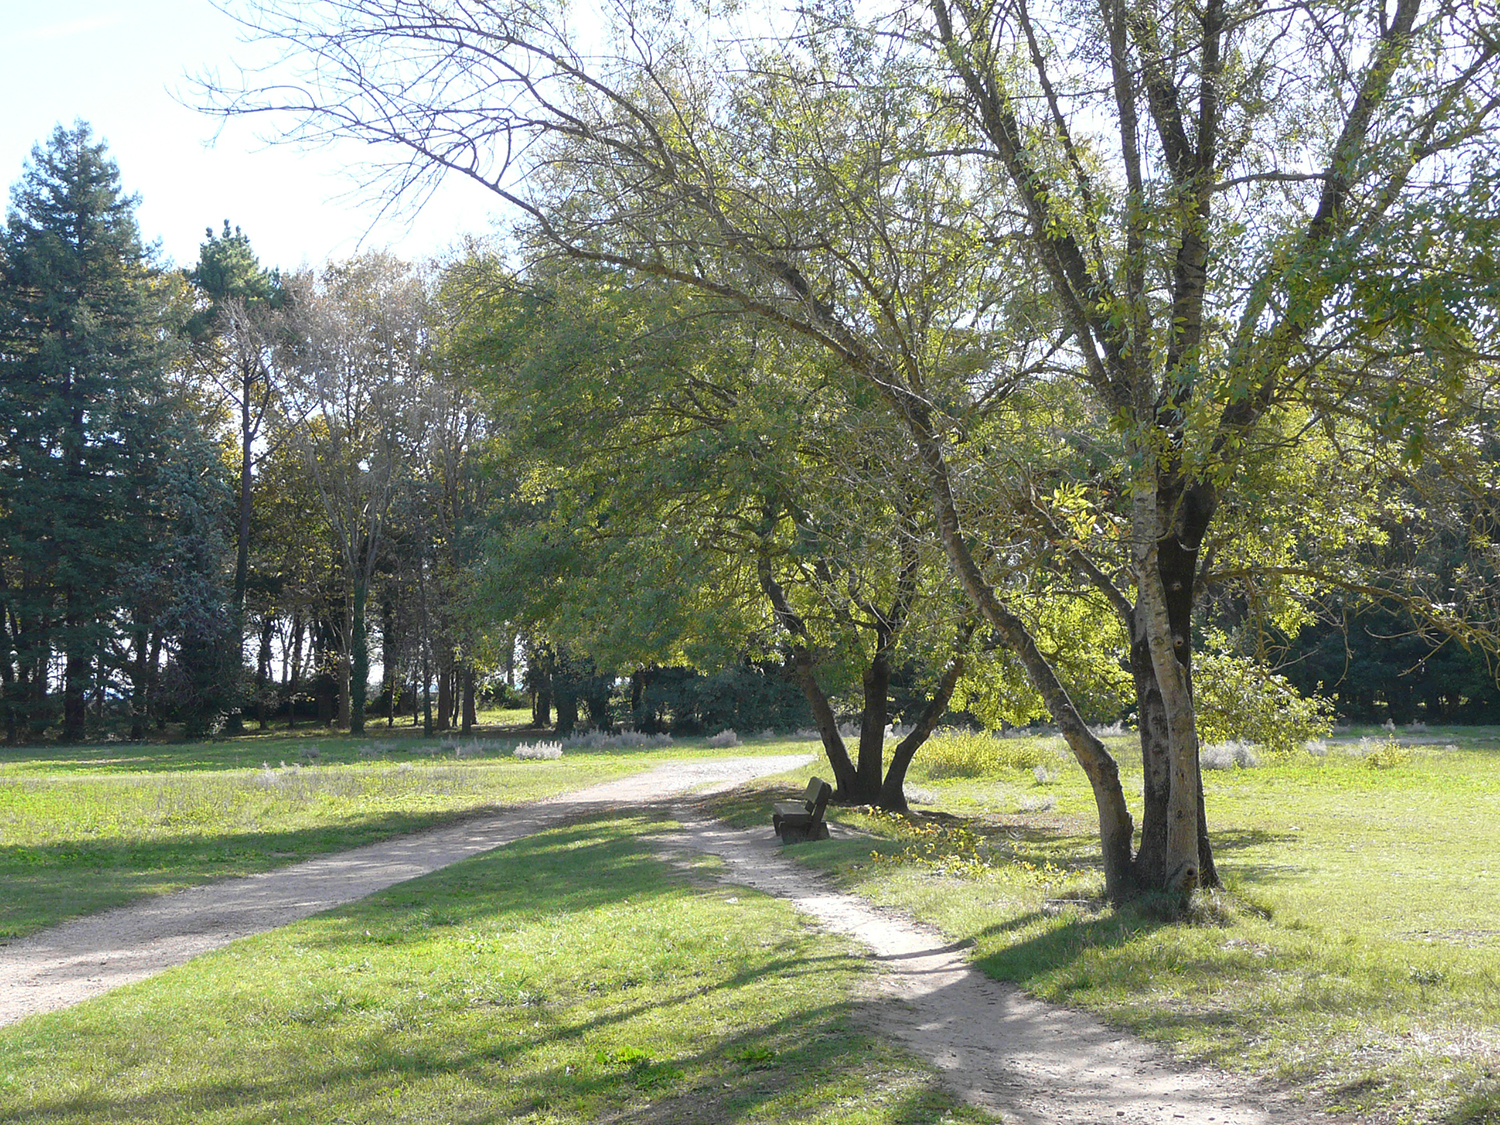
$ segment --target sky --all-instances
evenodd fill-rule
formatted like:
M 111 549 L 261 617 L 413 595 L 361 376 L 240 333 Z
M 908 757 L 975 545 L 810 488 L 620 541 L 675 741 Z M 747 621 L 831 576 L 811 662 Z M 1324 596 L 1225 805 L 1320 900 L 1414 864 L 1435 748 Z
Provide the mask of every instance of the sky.
M 140 196 L 138 216 L 143 237 L 177 265 L 192 266 L 207 227 L 220 229 L 225 219 L 242 228 L 263 264 L 289 270 L 346 257 L 362 249 L 387 248 L 413 260 L 443 253 L 467 234 L 488 235 L 499 212 L 491 196 L 470 182 L 447 182 L 416 217 L 380 219 L 376 205 L 350 196 L 357 185 L 351 171 L 370 155 L 364 146 L 350 141 L 335 148 L 304 151 L 260 137 L 268 122 L 219 121 L 194 110 L 193 76 L 215 69 L 226 78 L 259 58 L 256 47 L 241 42 L 239 25 L 204 0 L 0 0 L 0 177 L 8 190 L 20 178 L 33 146 L 62 124 L 87 121 L 118 163 L 125 189 Z

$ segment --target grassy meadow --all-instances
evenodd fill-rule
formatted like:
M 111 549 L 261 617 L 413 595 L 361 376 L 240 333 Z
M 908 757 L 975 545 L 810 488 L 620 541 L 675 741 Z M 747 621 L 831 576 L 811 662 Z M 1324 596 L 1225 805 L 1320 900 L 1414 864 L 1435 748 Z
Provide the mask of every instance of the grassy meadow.
M 880 1041 L 853 993 L 868 963 L 845 942 L 807 929 L 786 905 L 655 857 L 649 835 L 661 825 L 636 818 L 599 820 L 546 832 L 352 905 L 247 941 L 94 1001 L 0 1030 L 0 1122 L 52 1125 L 99 1123 L 374 1122 L 808 1121 L 884 1125 L 988 1120 L 935 1089 L 930 1070 Z
M 972 744 L 918 759 L 913 770 L 915 820 L 842 812 L 839 819 L 867 834 L 792 853 L 835 874 L 845 887 L 909 911 L 971 945 L 973 958 L 986 972 L 1054 1001 L 1087 1008 L 1183 1055 L 1262 1075 L 1306 1091 L 1312 1103 L 1370 1115 L 1370 1120 L 1471 1125 L 1500 1122 L 1500 754 L 1500 731 L 1491 728 L 1398 734 L 1396 745 L 1380 730 L 1332 739 L 1325 753 L 1249 768 L 1206 770 L 1205 798 L 1225 892 L 1202 895 L 1192 918 L 1170 922 L 1150 901 L 1115 911 L 1102 902 L 1087 783 L 1062 755 L 1060 739 L 1005 739 L 987 763 L 973 763 Z M 720 802 L 722 814 L 753 824 L 771 794 L 749 790 Z M 1126 791 L 1139 793 L 1139 761 L 1124 738 L 1111 741 L 1124 766 Z
M 356 739 L 309 730 L 294 737 L 274 734 L 187 744 L 105 744 L 89 747 L 38 746 L 0 752 L 0 883 L 11 892 L 0 898 L 0 941 L 74 917 L 217 878 L 254 873 L 649 769 L 667 758 L 724 754 L 696 740 L 653 749 L 571 749 L 558 761 L 517 760 L 511 753 L 522 737 L 488 734 L 420 739 L 399 728 Z M 787 747 L 759 740 L 726 752 L 740 754 Z
M 793 1119 L 914 1123 L 982 1119 L 936 1092 L 927 1069 L 878 1041 L 856 999 L 863 964 L 842 941 L 810 932 L 780 903 L 711 881 L 712 860 L 686 871 L 655 859 L 649 838 L 661 825 L 642 817 L 601 820 L 545 833 L 354 905 L 240 944 L 82 1006 L 0 1030 L 0 1122 L 147 1121 L 760 1121 Z M 919 754 L 911 779 L 912 819 L 835 809 L 841 838 L 788 851 L 858 893 L 903 908 L 968 944 L 982 969 L 1051 1000 L 1089 1009 L 1175 1051 L 1305 1091 L 1310 1106 L 1352 1111 L 1375 1123 L 1500 1124 L 1500 730 L 1483 729 L 1352 733 L 1330 741 L 1323 754 L 1205 772 L 1205 793 L 1225 891 L 1203 895 L 1185 921 L 1147 901 L 1116 910 L 1101 902 L 1090 794 L 1056 738 L 945 739 Z M 727 751 L 687 742 L 662 749 L 571 751 L 559 761 L 519 762 L 498 746 L 462 758 L 435 742 L 307 736 L 189 746 L 29 752 L 0 764 L 0 878 L 19 890 L 0 905 L 0 924 L 20 930 L 130 896 L 276 863 L 641 769 L 672 755 L 806 751 L 808 742 L 761 741 Z M 711 809 L 733 821 L 765 826 L 770 800 L 804 784 L 817 765 L 713 799 Z M 1131 793 L 1140 788 L 1128 737 L 1112 740 Z

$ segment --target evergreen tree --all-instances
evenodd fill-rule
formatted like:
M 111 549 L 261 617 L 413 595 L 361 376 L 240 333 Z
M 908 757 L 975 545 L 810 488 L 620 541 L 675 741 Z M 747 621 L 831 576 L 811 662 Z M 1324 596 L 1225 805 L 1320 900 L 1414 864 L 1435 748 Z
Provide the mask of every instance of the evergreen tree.
M 83 738 L 87 691 L 101 667 L 120 571 L 138 551 L 149 480 L 154 467 L 171 334 L 162 331 L 165 306 L 135 220 L 136 198 L 121 191 L 118 167 L 81 121 L 70 129 L 59 126 L 45 145 L 37 146 L 13 194 L 0 246 L 0 553 L 3 557 L 8 711 L 11 738 L 23 718 L 36 728 L 50 722 L 49 669 L 55 654 L 63 657 L 62 734 L 68 741 Z

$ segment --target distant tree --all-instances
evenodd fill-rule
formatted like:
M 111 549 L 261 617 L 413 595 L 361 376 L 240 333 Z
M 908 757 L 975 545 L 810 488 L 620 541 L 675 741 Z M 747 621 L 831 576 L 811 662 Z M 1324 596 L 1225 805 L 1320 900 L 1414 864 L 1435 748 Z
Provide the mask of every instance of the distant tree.
M 410 266 L 386 255 L 372 255 L 329 266 L 317 280 L 308 279 L 298 296 L 294 337 L 285 350 L 283 406 L 289 438 L 321 505 L 345 581 L 338 669 L 340 723 L 356 733 L 363 730 L 369 669 L 366 605 L 399 494 L 410 485 L 431 417 L 426 398 L 428 330 L 424 284 Z
M 203 301 L 186 325 L 194 343 L 194 361 L 203 378 L 213 385 L 233 412 L 237 438 L 238 472 L 238 512 L 233 592 L 235 613 L 243 613 L 249 570 L 254 465 L 268 452 L 264 444 L 257 448 L 273 403 L 276 386 L 274 366 L 277 343 L 285 331 L 285 293 L 279 274 L 261 266 L 243 232 L 225 220 L 221 235 L 207 229 L 197 265 L 187 274 Z
M 166 319 L 170 305 L 137 230 L 134 197 L 122 194 L 118 168 L 81 122 L 36 147 L 13 196 L 0 247 L 0 554 L 3 564 L 10 720 L 48 723 L 48 669 L 55 651 L 63 656 L 62 737 L 75 741 L 85 736 L 86 696 L 101 668 L 123 569 L 144 554 L 145 514 L 169 408 L 164 377 L 176 333 Z

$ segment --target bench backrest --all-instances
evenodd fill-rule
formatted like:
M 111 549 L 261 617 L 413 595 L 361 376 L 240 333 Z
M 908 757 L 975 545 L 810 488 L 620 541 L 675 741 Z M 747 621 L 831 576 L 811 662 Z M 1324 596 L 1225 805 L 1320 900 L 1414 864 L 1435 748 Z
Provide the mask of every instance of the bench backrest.
M 816 818 L 821 816 L 833 793 L 832 785 L 817 777 L 812 777 L 804 794 L 804 803 L 809 814 Z

